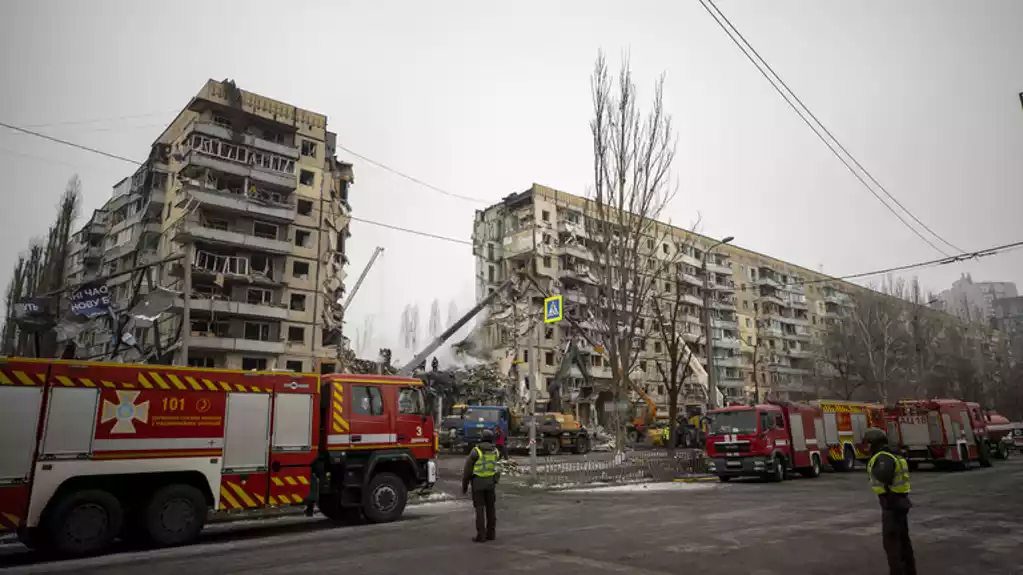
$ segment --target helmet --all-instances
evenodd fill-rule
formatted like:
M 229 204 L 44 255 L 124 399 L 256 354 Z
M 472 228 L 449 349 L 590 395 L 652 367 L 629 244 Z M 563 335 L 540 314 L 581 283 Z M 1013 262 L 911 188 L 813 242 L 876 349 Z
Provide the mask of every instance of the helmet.
M 481 436 L 484 441 L 493 441 L 494 439 L 494 433 L 493 431 L 489 429 L 484 429 Z
M 869 428 L 864 435 L 864 440 L 871 445 L 883 445 L 888 443 L 888 438 L 886 433 L 884 430 L 876 428 Z

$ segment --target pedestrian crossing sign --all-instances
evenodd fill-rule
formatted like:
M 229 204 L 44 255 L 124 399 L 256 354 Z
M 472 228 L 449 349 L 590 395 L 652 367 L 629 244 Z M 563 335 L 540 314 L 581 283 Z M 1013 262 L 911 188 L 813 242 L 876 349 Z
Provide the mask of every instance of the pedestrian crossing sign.
M 555 295 L 544 299 L 544 319 L 545 323 L 554 323 L 563 319 L 562 295 Z

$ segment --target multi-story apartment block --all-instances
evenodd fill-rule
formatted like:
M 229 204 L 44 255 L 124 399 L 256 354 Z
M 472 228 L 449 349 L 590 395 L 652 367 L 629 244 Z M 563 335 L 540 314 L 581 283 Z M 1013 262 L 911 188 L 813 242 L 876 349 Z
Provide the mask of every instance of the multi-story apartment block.
M 953 282 L 952 287 L 939 293 L 936 299 L 930 305 L 935 308 L 957 316 L 965 321 L 978 322 L 988 324 L 995 315 L 995 300 L 1018 297 L 1017 286 L 1012 282 L 973 282 L 971 274 L 963 274 L 960 279 Z
M 1018 338 L 1023 337 L 1023 297 L 1016 297 L 1000 299 L 994 301 L 994 316 L 992 320 L 992 327 L 1012 337 Z
M 209 81 L 155 141 L 150 159 L 136 174 L 120 183 L 102 211 L 107 219 L 103 234 L 100 278 L 181 253 L 185 259 L 153 267 L 156 283 L 183 293 L 159 327 L 163 340 L 174 341 L 178 363 L 194 366 L 246 369 L 336 370 L 336 344 L 340 341 L 341 313 L 336 301 L 342 296 L 349 211 L 348 188 L 353 180 L 352 168 L 334 158 L 336 136 L 326 130 L 327 117 L 239 89 L 231 82 Z M 131 274 L 108 278 L 112 301 L 123 307 L 135 288 Z M 94 219 L 74 237 L 84 265 L 95 246 Z M 79 270 L 76 259 L 68 274 L 71 281 L 90 279 L 85 268 Z M 187 312 L 188 325 L 181 325 Z
M 781 398 L 797 398 L 813 394 L 814 359 L 810 348 L 817 327 L 832 321 L 851 302 L 846 293 L 858 288 L 794 265 L 665 224 L 657 224 L 674 237 L 672 243 L 660 246 L 650 237 L 644 257 L 671 252 L 673 245 L 682 245 L 682 252 L 672 256 L 684 286 L 682 323 L 677 330 L 704 366 L 709 352 L 713 354 L 714 381 L 727 401 L 747 401 L 758 389 L 761 400 L 769 393 Z M 517 269 L 529 269 L 534 258 L 543 290 L 564 295 L 566 315 L 577 319 L 582 329 L 599 338 L 588 322 L 591 287 L 598 283 L 593 268 L 595 259 L 586 220 L 596 213 L 590 200 L 534 184 L 531 188 L 476 213 L 473 240 L 476 259 L 476 299 L 482 299 Z M 513 311 L 505 304 L 496 304 L 482 327 L 483 338 L 499 359 L 529 361 L 529 353 L 537 353 L 536 370 L 529 379 L 543 398 L 570 338 L 577 336 L 567 322 L 536 328 L 539 293 L 533 293 Z M 583 346 L 595 384 L 589 389 L 574 368 L 567 395 L 582 421 L 602 420 L 610 395 L 605 386 L 611 377 L 610 365 L 596 349 Z M 644 344 L 633 379 L 662 406 L 666 403 L 664 384 L 653 362 L 665 359 L 665 345 L 654 333 Z M 697 377 L 684 391 L 686 401 L 705 399 L 706 378 Z M 709 305 L 711 345 L 704 344 L 705 298 Z M 517 326 L 508 321 L 513 316 L 522 319 Z M 537 346 L 535 329 L 542 329 Z

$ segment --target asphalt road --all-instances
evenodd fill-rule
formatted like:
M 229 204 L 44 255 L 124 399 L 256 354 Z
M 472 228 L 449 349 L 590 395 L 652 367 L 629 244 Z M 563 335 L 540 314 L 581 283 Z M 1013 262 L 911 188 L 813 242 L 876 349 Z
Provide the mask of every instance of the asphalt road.
M 444 574 L 513 573 L 543 569 L 560 575 L 618 573 L 653 575 L 682 573 L 717 574 L 877 574 L 886 572 L 880 537 L 879 509 L 861 471 L 848 474 L 827 473 L 817 480 L 799 478 L 780 484 L 734 482 L 727 484 L 656 484 L 651 486 L 503 495 L 499 499 L 498 541 L 481 544 L 471 543 L 471 508 L 465 499 L 411 506 L 404 521 L 383 525 L 335 527 L 320 519 L 291 518 L 212 528 L 199 545 L 147 552 L 120 552 L 97 558 L 49 563 L 15 546 L 0 547 L 0 568 L 7 567 L 4 574 L 58 572 L 81 574 L 171 575 L 216 573 L 287 574 L 350 572 L 365 574 Z M 912 480 L 915 507 L 910 516 L 911 532 L 921 574 L 1023 574 L 1023 457 L 990 468 L 957 473 L 917 471 Z

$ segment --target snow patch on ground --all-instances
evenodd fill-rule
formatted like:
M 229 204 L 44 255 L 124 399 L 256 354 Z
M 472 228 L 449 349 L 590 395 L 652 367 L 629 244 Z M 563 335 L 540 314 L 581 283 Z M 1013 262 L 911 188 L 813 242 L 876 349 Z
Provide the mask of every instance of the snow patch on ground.
M 409 498 L 409 505 L 415 505 L 433 502 L 438 502 L 451 500 L 455 498 L 451 493 L 437 491 L 439 492 L 431 492 L 424 495 L 415 495 Z
M 573 489 L 566 489 L 565 492 L 574 493 L 619 493 L 623 492 L 634 493 L 665 492 L 670 491 L 699 491 L 715 489 L 721 487 L 719 484 L 710 482 L 703 483 L 661 482 L 659 483 L 637 483 L 611 486 Z

